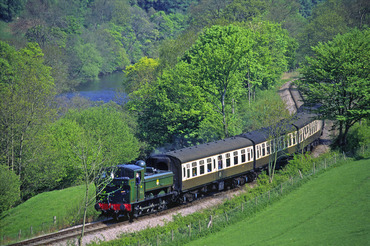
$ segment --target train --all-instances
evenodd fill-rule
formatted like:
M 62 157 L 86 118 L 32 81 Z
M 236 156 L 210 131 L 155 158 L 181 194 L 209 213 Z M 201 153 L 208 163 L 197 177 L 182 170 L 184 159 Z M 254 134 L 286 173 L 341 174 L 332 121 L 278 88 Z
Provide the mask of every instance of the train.
M 283 121 L 276 125 L 216 141 L 162 153 L 150 155 L 145 161 L 141 160 L 133 164 L 124 164 L 109 168 L 103 171 L 96 182 L 96 200 L 95 209 L 104 215 L 117 219 L 122 215 L 132 220 L 142 215 L 159 211 L 166 209 L 169 205 L 187 203 L 210 193 L 240 186 L 255 179 L 258 173 L 267 168 L 273 159 L 279 161 L 297 152 L 310 150 L 319 143 L 319 139 L 322 134 L 324 122 L 318 119 L 315 114 L 306 111 L 297 113 L 293 119 L 288 122 Z

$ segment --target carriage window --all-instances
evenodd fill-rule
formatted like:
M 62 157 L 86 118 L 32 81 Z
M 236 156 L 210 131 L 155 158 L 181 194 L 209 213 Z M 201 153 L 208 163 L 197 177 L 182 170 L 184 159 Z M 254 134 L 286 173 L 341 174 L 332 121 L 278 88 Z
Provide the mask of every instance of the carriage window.
M 208 158 L 207 161 L 207 172 L 211 172 L 212 170 L 212 162 L 211 158 Z
M 260 156 L 260 145 L 257 145 L 256 152 L 256 158 L 257 160 Z
M 265 145 L 263 142 L 262 147 L 262 156 L 265 156 L 266 155 L 265 150 Z
M 296 144 L 296 133 L 295 131 L 292 135 L 293 146 L 294 145 Z
M 186 169 L 187 168 L 183 167 L 183 178 L 186 178 Z
M 222 155 L 219 155 L 218 158 L 218 169 L 222 169 L 223 168 Z
M 198 163 L 194 162 L 192 164 L 192 177 L 198 176 L 197 175 L 197 164 Z
M 200 173 L 199 171 L 200 175 L 201 175 L 205 173 L 205 169 L 204 160 L 202 160 L 198 163 L 200 163 Z
M 275 151 L 275 139 L 271 140 L 270 144 L 271 146 L 271 152 L 274 153 Z
M 190 164 L 187 164 L 186 168 L 187 170 L 186 169 L 187 173 L 187 178 L 190 178 Z
M 229 153 L 227 154 L 226 155 L 226 167 L 230 167 L 231 162 L 230 159 L 230 153 Z
M 245 149 L 242 149 L 241 152 L 241 161 L 243 164 L 246 160 Z
M 248 159 L 246 160 L 250 161 L 252 157 L 251 156 L 251 149 L 249 149 L 247 150 L 248 154 Z
M 266 151 L 268 156 L 270 153 L 270 147 L 271 141 L 270 141 L 268 143 L 267 141 L 266 147 Z
M 234 165 L 237 165 L 238 163 L 238 151 L 236 151 L 233 153 L 234 157 Z

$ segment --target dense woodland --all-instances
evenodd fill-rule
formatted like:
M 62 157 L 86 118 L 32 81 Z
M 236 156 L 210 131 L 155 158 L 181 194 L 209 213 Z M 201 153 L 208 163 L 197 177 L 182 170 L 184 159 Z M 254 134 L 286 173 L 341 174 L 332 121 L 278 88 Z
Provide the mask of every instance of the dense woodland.
M 339 133 L 337 144 L 344 150 L 368 143 L 368 128 L 356 128 L 355 133 L 349 136 L 350 129 L 360 122 L 367 127 L 370 113 L 369 51 L 369 20 L 370 2 L 365 0 L 143 0 L 0 0 L 0 149 L 0 213 L 41 192 L 69 187 L 91 179 L 100 168 L 133 161 L 159 149 L 173 149 L 224 138 L 272 124 L 288 114 L 274 91 L 283 72 L 299 69 L 304 79 L 298 84 L 308 98 L 307 105 L 320 102 L 323 118 L 334 120 Z M 124 71 L 128 79 L 122 82 L 122 88 L 129 96 L 129 103 L 110 103 L 88 102 L 80 97 L 62 103 L 55 98 L 57 94 L 73 90 L 79 85 L 116 71 Z

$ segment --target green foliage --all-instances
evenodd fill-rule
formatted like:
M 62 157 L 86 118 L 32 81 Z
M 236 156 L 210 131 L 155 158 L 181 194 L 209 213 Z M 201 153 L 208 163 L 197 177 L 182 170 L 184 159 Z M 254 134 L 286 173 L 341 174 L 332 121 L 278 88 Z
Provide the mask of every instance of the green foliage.
M 45 190 L 51 190 L 56 188 L 65 187 L 75 184 L 79 184 L 83 178 L 84 172 L 81 161 L 85 159 L 88 164 L 88 170 L 92 170 L 95 168 L 113 166 L 122 163 L 128 162 L 137 158 L 139 154 L 140 145 L 134 136 L 133 131 L 130 127 L 132 124 L 127 116 L 112 107 L 105 107 L 101 106 L 87 109 L 79 111 L 75 110 L 70 110 L 65 116 L 38 133 L 33 144 L 32 153 L 34 153 L 34 159 L 29 165 L 25 171 L 25 181 L 24 196 L 30 196 Z
M 190 64 L 195 73 L 193 84 L 201 88 L 208 101 L 212 106 L 214 111 L 218 112 L 220 118 L 222 122 L 224 130 L 222 138 L 230 135 L 228 127 L 231 114 L 233 100 L 239 100 L 242 94 L 242 82 L 246 72 L 245 69 L 254 41 L 252 33 L 249 30 L 233 25 L 222 27 L 217 25 L 205 30 L 203 34 L 201 34 L 196 42 L 184 57 L 183 60 Z
M 364 150 L 370 146 L 370 120 L 368 119 L 364 119 L 359 122 L 355 124 L 349 132 L 348 135 L 348 142 L 344 149 L 348 154 L 354 155 L 358 155 L 358 157 L 364 157 L 366 158 L 365 152 Z
M 39 46 L 34 43 L 29 43 L 27 47 L 17 51 L 12 47 L 0 41 L 0 65 L 2 68 L 0 74 L 0 112 L 2 116 L 0 123 L 1 138 L 0 141 L 1 150 L 0 163 L 7 166 L 18 175 L 22 185 L 25 167 L 29 164 L 29 159 L 25 154 L 29 150 L 34 134 L 52 119 L 55 115 L 55 111 L 50 106 L 55 94 L 53 80 L 51 76 L 51 67 L 44 65 L 43 54 Z
M 319 3 L 323 1 L 324 0 L 300 0 L 300 5 L 301 5 L 300 9 L 300 13 L 301 13 L 303 17 L 307 18 L 307 17 L 311 16 L 312 9 Z
M 267 22 L 251 22 L 246 26 L 253 31 L 255 35 L 253 36 L 254 42 L 252 50 L 252 55 L 250 55 L 247 64 L 246 83 L 250 91 L 256 90 L 254 88 L 267 89 L 274 87 L 281 76 L 281 74 L 287 70 L 289 62 L 294 56 L 296 46 L 294 39 L 290 38 L 287 31 L 281 28 L 282 27 L 278 24 Z
M 191 82 L 193 77 L 193 72 L 191 68 L 188 64 L 182 62 L 177 65 L 175 69 L 164 72 L 162 76 L 156 81 L 142 85 L 140 89 L 130 94 L 130 100 L 127 105 L 130 110 L 138 113 L 138 120 L 140 138 L 147 141 L 151 146 L 155 148 L 167 143 L 173 143 L 179 147 L 194 144 L 197 138 L 197 128 L 202 118 L 203 110 L 202 110 L 204 99 L 202 98 L 198 87 L 192 86 Z
M 320 42 L 326 42 L 333 39 L 338 34 L 343 34 L 350 31 L 353 28 L 363 29 L 370 25 L 369 8 L 369 1 L 363 0 L 329 0 L 320 2 L 312 11 L 312 15 L 308 19 L 309 22 L 299 34 L 298 37 L 300 45 L 299 50 L 299 58 L 298 62 L 302 62 L 305 55 L 313 55 L 311 47 L 316 45 Z
M 156 79 L 157 75 L 157 69 L 159 65 L 159 61 L 158 60 L 146 57 L 142 57 L 138 62 L 133 65 L 127 66 L 124 72 L 126 73 L 127 79 L 124 84 L 125 92 L 129 93 L 142 87 L 146 84 L 151 83 Z
M 226 7 L 224 11 L 224 17 L 232 21 L 236 21 L 240 22 L 247 21 L 251 21 L 255 18 L 261 17 L 267 10 L 268 3 L 266 1 L 262 0 L 235 0 L 226 6 Z
M 368 66 L 369 62 L 370 52 L 369 40 L 370 36 L 370 29 L 366 29 L 362 31 L 356 29 L 351 32 L 343 35 L 337 35 L 333 40 L 326 43 L 320 43 L 312 49 L 315 53 L 315 57 L 307 58 L 307 64 L 302 68 L 303 80 L 301 81 L 299 89 L 305 94 L 306 98 L 305 104 L 309 106 L 321 105 L 317 110 L 323 118 L 335 121 L 335 126 L 339 131 L 339 135 L 337 141 L 338 146 L 343 147 L 346 145 L 346 138 L 349 130 L 354 124 L 362 119 L 370 117 L 370 110 L 368 102 L 370 101 L 370 81 L 369 77 L 370 71 Z
M 4 21 L 11 21 L 23 10 L 24 6 L 27 1 L 25 0 L 15 0 L 11 1 L 5 0 L 1 0 L 0 3 L 0 19 Z
M 150 9 L 153 9 L 157 11 L 163 11 L 167 13 L 184 12 L 185 12 L 190 5 L 197 2 L 197 0 L 138 0 L 137 2 L 139 6 L 146 10 L 146 11 L 150 11 Z
M 7 167 L 3 165 L 0 165 L 0 181 L 1 179 L 0 186 L 0 214 L 5 211 L 6 211 L 12 207 L 19 201 L 20 197 L 20 184 L 19 179 L 16 174 Z

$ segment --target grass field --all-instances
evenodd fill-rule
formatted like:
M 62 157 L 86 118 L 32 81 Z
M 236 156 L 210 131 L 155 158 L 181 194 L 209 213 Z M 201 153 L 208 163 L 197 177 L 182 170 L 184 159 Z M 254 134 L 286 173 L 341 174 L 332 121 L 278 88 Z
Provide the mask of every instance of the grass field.
M 84 186 L 77 186 L 66 189 L 42 193 L 30 199 L 24 203 L 2 214 L 0 219 L 1 237 L 1 245 L 6 244 L 9 240 L 12 241 L 18 238 L 19 232 L 21 229 L 21 239 L 38 235 L 41 231 L 48 232 L 54 228 L 61 228 L 78 220 L 82 215 L 78 213 L 84 194 Z M 97 214 L 92 205 L 90 209 L 90 214 Z M 96 192 L 93 186 L 90 190 L 92 195 Z M 56 222 L 54 225 L 54 216 L 56 216 Z
M 370 245 L 370 159 L 347 163 L 320 175 L 282 199 L 251 218 L 227 227 L 220 232 L 192 242 L 187 245 L 288 245 Z

